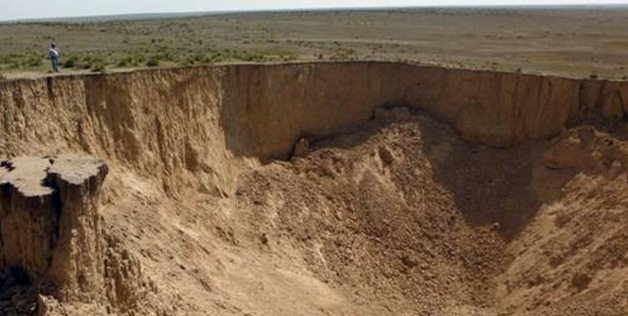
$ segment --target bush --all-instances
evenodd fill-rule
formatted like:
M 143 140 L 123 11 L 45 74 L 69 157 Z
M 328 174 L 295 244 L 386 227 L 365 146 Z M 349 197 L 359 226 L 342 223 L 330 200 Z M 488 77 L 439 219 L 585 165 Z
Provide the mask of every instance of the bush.
M 116 65 L 118 67 L 127 67 L 133 62 L 131 57 L 122 57 L 124 58 L 120 59 Z
M 211 60 L 205 55 L 201 54 L 197 54 L 192 57 L 194 63 L 207 63 Z
M 76 65 L 76 57 L 74 56 L 70 56 L 63 62 L 62 67 L 65 68 L 74 68 Z
M 90 67 L 90 63 L 85 61 L 81 61 L 77 60 L 75 63 L 75 68 L 78 69 L 83 69 L 81 70 L 89 69 Z
M 75 68 L 78 69 L 86 70 L 91 68 L 91 67 L 94 62 L 94 58 L 93 60 L 91 56 L 87 56 L 80 59 L 75 60 Z
M 107 69 L 106 68 L 104 64 L 96 64 L 91 67 L 90 71 L 95 72 L 103 72 Z
M 153 56 L 147 60 L 145 65 L 148 67 L 155 67 L 159 66 L 159 59 L 157 57 Z
M 143 55 L 136 55 L 133 59 L 133 66 L 139 66 L 145 62 L 146 60 L 145 56 Z
M 94 59 L 90 65 L 90 71 L 95 72 L 104 72 L 106 69 L 106 65 L 104 61 L 100 59 Z

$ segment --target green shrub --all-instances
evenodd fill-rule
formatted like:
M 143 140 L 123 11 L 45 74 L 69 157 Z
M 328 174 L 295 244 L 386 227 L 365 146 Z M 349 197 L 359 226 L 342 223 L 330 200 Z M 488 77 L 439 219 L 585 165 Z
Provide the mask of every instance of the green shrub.
M 95 59 L 91 59 L 90 66 L 90 71 L 95 72 L 104 72 L 106 69 L 106 63 L 100 58 L 93 58 Z
M 95 72 L 104 72 L 106 69 L 106 65 L 105 67 L 104 63 L 97 63 L 99 64 L 95 64 L 91 67 L 90 71 Z
M 147 60 L 145 65 L 148 67 L 155 67 L 159 66 L 159 59 L 157 57 L 153 56 Z
M 117 62 L 116 66 L 119 67 L 128 67 L 131 63 L 132 65 L 133 61 L 132 58 L 127 56 L 128 57 L 124 57 Z
M 134 65 L 137 66 L 138 66 L 146 61 L 146 57 L 145 56 L 140 54 L 141 55 L 136 56 L 136 58 L 134 60 Z
M 197 54 L 193 56 L 193 59 L 194 63 L 207 63 L 211 60 L 205 55 L 201 54 Z
M 77 60 L 75 63 L 75 69 L 80 69 L 85 70 L 90 68 L 90 63 L 85 61 Z
M 65 68 L 74 68 L 76 65 L 76 57 L 74 56 L 70 56 L 63 62 L 62 67 Z
M 91 56 L 87 56 L 80 59 L 77 58 L 76 62 L 75 60 L 75 68 L 78 69 L 87 70 L 85 69 L 90 69 L 93 62 L 93 60 Z

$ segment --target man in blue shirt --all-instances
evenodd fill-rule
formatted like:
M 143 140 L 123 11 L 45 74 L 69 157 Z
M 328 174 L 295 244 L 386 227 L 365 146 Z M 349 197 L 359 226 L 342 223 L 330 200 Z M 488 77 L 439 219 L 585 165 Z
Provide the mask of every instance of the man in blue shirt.
M 53 42 L 50 46 L 48 54 L 52 64 L 53 70 L 55 72 L 59 72 L 58 68 L 59 62 L 59 52 L 56 48 L 56 46 Z

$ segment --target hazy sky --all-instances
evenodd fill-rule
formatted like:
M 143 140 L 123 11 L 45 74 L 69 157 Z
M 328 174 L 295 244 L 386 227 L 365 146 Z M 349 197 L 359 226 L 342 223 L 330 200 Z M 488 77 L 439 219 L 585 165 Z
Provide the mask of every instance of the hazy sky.
M 410 6 L 477 5 L 546 4 L 595 4 L 628 3 L 628 0 L 574 0 L 568 1 L 546 0 L 506 0 L 502 1 L 492 0 L 365 0 L 303 0 L 299 1 L 279 0 L 262 1 L 258 0 L 236 0 L 222 1 L 200 0 L 0 0 L 0 20 L 7 20 L 31 18 L 121 14 L 130 13 L 186 12 L 198 11 L 227 10 L 293 9 L 310 8 L 353 7 Z

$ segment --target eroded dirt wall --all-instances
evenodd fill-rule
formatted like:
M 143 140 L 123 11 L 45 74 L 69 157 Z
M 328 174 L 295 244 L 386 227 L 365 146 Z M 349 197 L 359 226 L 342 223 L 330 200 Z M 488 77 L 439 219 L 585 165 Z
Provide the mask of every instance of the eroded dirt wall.
M 119 161 L 122 165 L 146 175 L 161 178 L 165 189 L 172 191 L 175 186 L 188 185 L 193 186 L 199 183 L 225 183 L 228 165 L 220 163 L 225 157 L 224 137 L 218 127 L 222 89 L 221 84 L 222 68 L 194 68 L 135 72 L 99 75 L 67 76 L 29 80 L 20 80 L 0 83 L 0 156 L 52 154 L 71 151 L 86 152 L 105 159 Z
M 319 139 L 336 134 L 344 128 L 371 118 L 376 106 L 404 104 L 427 110 L 436 117 L 449 123 L 468 141 L 498 147 L 512 146 L 530 139 L 555 135 L 565 127 L 587 121 L 605 120 L 620 122 L 626 118 L 628 84 L 593 80 L 580 80 L 513 73 L 461 70 L 383 62 L 350 62 L 346 63 L 313 63 L 270 65 L 233 65 L 151 70 L 95 75 L 81 75 L 0 82 L 0 133 L 0 155 L 37 155 L 68 151 L 81 151 L 127 163 L 134 169 L 163 178 L 166 190 L 182 184 L 228 183 L 233 175 L 228 163 L 232 155 L 262 159 L 287 158 L 300 137 Z
M 438 118 L 452 124 L 466 141 L 498 147 L 508 147 L 532 139 L 556 135 L 564 128 L 588 121 L 604 120 L 621 121 L 628 110 L 623 101 L 628 91 L 628 84 L 617 82 L 573 79 L 512 73 L 465 70 L 390 63 L 356 62 L 352 63 L 299 64 L 267 66 L 228 66 L 225 72 L 225 97 L 221 120 L 227 139 L 227 147 L 237 154 L 267 159 L 284 158 L 291 154 L 293 144 L 301 137 L 322 138 L 332 135 L 351 125 L 371 118 L 375 107 L 386 105 L 407 105 L 426 110 Z
M 351 125 L 362 122 L 372 117 L 374 108 L 387 104 L 399 104 L 404 102 L 402 93 L 407 83 L 395 79 L 401 69 L 398 65 L 373 63 L 330 63 L 326 64 L 293 64 L 270 66 L 226 66 L 224 85 L 224 102 L 226 106 L 222 107 L 221 122 L 226 134 L 228 148 L 238 155 L 258 157 L 263 159 L 286 158 L 291 154 L 293 144 L 301 137 L 321 138 L 330 136 Z

